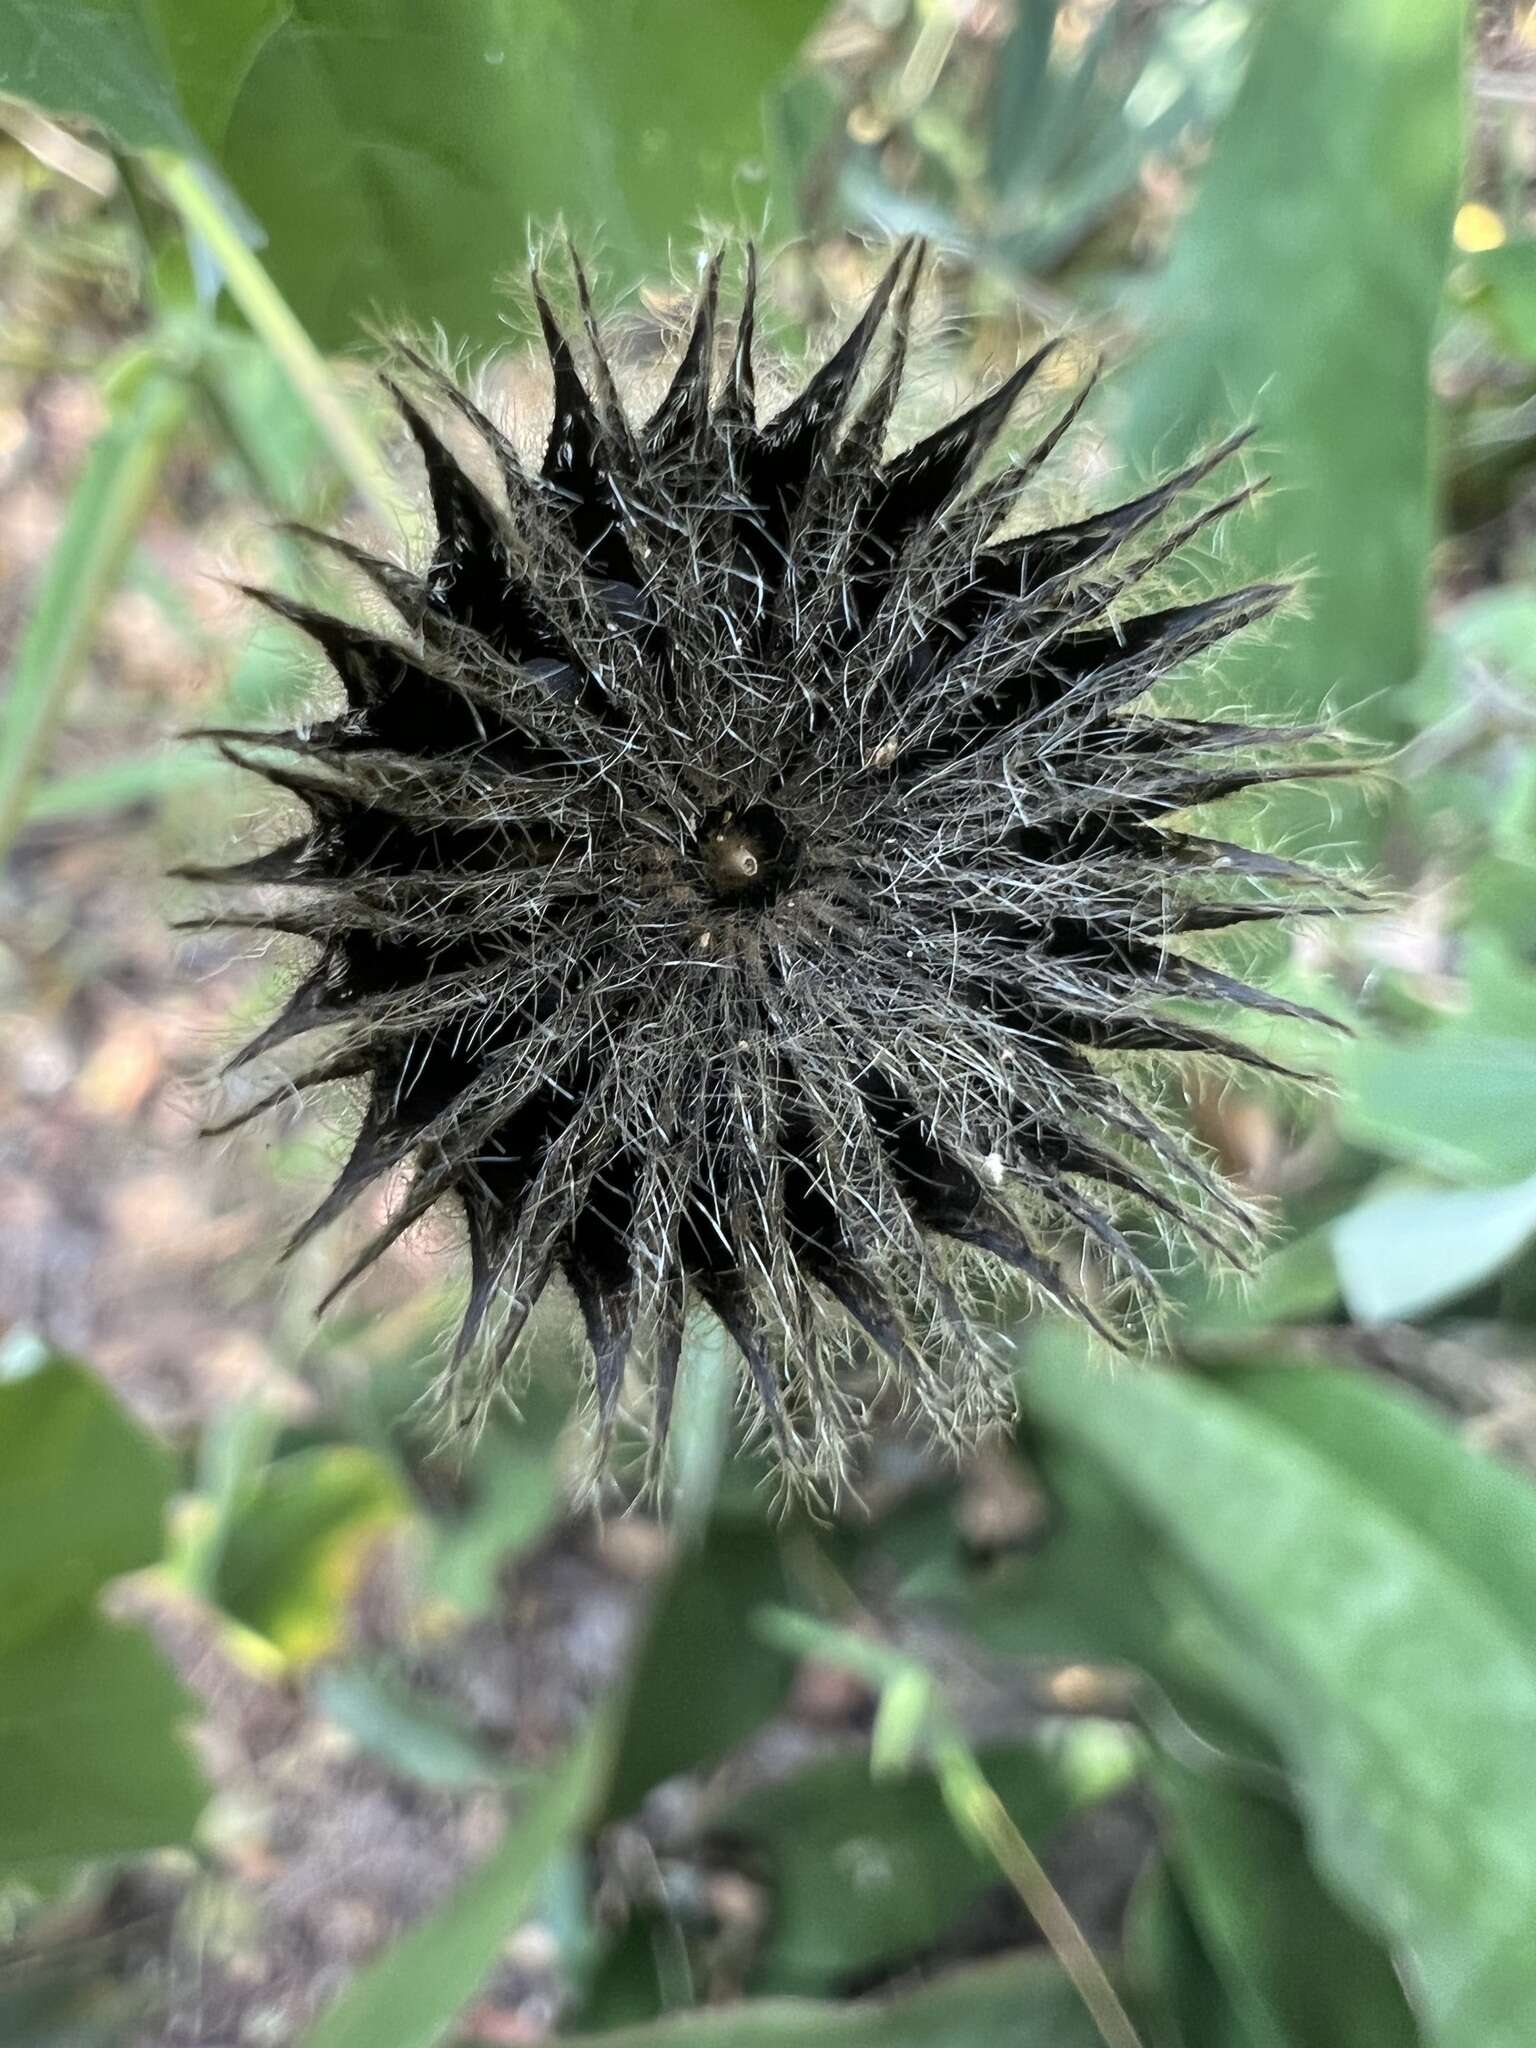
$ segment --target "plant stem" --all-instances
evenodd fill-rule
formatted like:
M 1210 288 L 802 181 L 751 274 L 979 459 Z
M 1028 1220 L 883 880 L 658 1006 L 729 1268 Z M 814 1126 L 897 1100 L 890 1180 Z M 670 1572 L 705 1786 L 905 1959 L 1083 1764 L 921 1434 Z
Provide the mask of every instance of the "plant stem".
M 951 1735 L 938 1744 L 934 1759 L 945 1802 L 957 1826 L 984 1847 L 1013 1886 L 1092 2018 L 1107 2048 L 1142 2048 L 1140 2037 L 1095 1952 L 1024 1837 L 1019 1832 L 967 1744 Z
M 720 1322 L 712 1318 L 686 1338 L 680 1366 L 675 1410 L 668 1440 L 672 1520 L 681 1544 L 701 1541 L 710 1518 L 729 1439 L 735 1381 L 730 1341 Z
M 284 371 L 329 446 L 340 468 L 375 515 L 392 525 L 397 501 L 392 480 L 375 444 L 345 402 L 323 357 L 241 234 L 214 187 L 196 164 L 169 152 L 150 151 L 146 160 L 161 190 L 179 214 L 186 230 L 199 236 L 218 263 L 233 300 Z

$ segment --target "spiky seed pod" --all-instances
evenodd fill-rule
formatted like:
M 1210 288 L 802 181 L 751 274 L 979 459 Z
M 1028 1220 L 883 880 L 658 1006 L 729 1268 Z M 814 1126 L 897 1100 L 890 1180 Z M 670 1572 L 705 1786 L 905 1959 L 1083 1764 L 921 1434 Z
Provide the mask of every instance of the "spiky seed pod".
M 342 708 L 297 732 L 221 734 L 224 751 L 300 801 L 308 821 L 279 847 L 210 877 L 279 894 L 236 922 L 301 936 L 318 950 L 287 1005 L 239 1058 L 325 1033 L 325 1054 L 252 1109 L 338 1080 L 360 1085 L 365 1103 L 349 1159 L 295 1242 L 325 1226 L 382 1175 L 408 1167 L 408 1190 L 341 1284 L 446 1197 L 463 1208 L 472 1280 L 451 1386 L 466 1415 L 497 1385 L 535 1300 L 563 1272 L 585 1319 L 600 1429 L 611 1425 L 627 1365 L 654 1389 L 653 1442 L 664 1439 L 689 1301 L 712 1309 L 741 1353 L 745 1398 L 795 1476 L 835 1487 L 871 1385 L 891 1386 L 944 1437 L 965 1442 L 1010 1410 L 1010 1372 L 975 1315 L 975 1282 L 1009 1268 L 1050 1300 L 1098 1322 L 1051 1254 L 1085 1241 L 1136 1290 L 1147 1275 L 1124 1231 L 1127 1211 L 1232 1254 L 1252 1228 L 1244 1207 L 1132 1087 L 1126 1054 L 1214 1055 L 1264 1066 L 1256 1053 L 1166 1008 L 1167 998 L 1302 1014 L 1191 955 L 1187 936 L 1286 914 L 1298 882 L 1331 901 L 1321 876 L 1173 825 L 1186 809 L 1300 771 L 1300 730 L 1179 717 L 1142 703 L 1175 670 L 1274 611 L 1285 592 L 1269 582 L 1180 603 L 1136 603 L 1154 571 L 1247 492 L 1179 514 L 1243 435 L 1130 501 L 1048 529 L 996 537 L 1081 406 L 1081 395 L 1024 458 L 979 482 L 982 463 L 1051 347 L 938 432 L 887 455 L 921 257 L 904 248 L 843 343 L 776 417 L 758 418 L 751 252 L 733 346 L 717 364 L 718 260 L 710 267 L 671 387 L 643 425 L 625 411 L 578 268 L 587 374 L 534 281 L 554 385 L 553 424 L 537 475 L 462 390 L 409 350 L 414 375 L 482 443 L 498 485 L 486 489 L 410 396 L 393 394 L 424 460 L 437 544 L 420 573 L 331 541 L 394 608 L 389 633 L 256 592 L 318 645 L 341 683 Z

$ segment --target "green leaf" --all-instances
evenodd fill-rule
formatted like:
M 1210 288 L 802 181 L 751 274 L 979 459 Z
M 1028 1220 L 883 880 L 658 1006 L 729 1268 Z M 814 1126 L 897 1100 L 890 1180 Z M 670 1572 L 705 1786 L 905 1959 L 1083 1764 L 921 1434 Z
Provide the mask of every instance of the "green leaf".
M 179 1728 L 191 1705 L 143 1632 L 109 1623 L 94 1611 L 95 1596 L 106 1581 L 159 1559 L 171 1472 L 166 1453 L 123 1415 L 104 1388 L 78 1367 L 58 1359 L 0 1387 L 0 1868 L 43 1872 L 81 1859 L 130 1853 L 189 1839 L 203 1803 L 204 1792 Z
M 827 1990 L 841 1977 L 923 1950 L 954 1926 L 966 1909 L 998 1883 L 996 1870 L 957 1834 L 935 1779 L 927 1770 L 902 1779 L 872 1780 L 868 1756 L 861 1752 L 814 1765 L 785 1782 L 763 1787 L 712 1816 L 711 1827 L 750 1844 L 764 1859 L 772 1899 L 770 1930 L 751 1979 L 754 1990 L 804 1992 Z M 1019 1830 L 1037 1849 L 1076 1804 L 1067 1775 L 1043 1751 L 1015 1746 L 982 1752 L 980 1762 Z
M 443 2039 L 494 1963 L 503 1944 L 529 1910 L 545 1873 L 582 1827 L 601 1781 L 606 1736 L 601 1725 L 543 1777 L 542 1787 L 516 1815 L 501 1846 L 439 1911 L 410 1930 L 361 1973 L 303 2037 L 302 2048 L 428 2048 Z
M 173 1482 L 169 1455 L 128 1418 L 100 1382 L 73 1364 L 56 1359 L 22 1378 L 0 1385 L 0 1652 L 12 1650 L 62 1616 L 81 1612 L 108 1579 L 155 1562 L 162 1553 L 165 1503 Z
M 269 234 L 272 276 L 322 347 L 356 344 L 360 317 L 443 325 L 455 339 L 499 340 L 497 280 L 522 259 L 528 231 L 563 219 L 585 243 L 597 242 L 605 269 L 626 284 L 689 244 L 703 216 L 736 218 L 753 204 L 743 167 L 762 166 L 761 95 L 791 58 L 819 11 L 819 0 L 717 0 L 704 12 L 691 0 L 618 0 L 595 11 L 550 0 L 464 0 L 452 9 L 423 9 L 411 0 L 322 0 L 268 38 L 238 95 L 220 154 L 231 183 Z
M 496 281 L 523 260 L 529 231 L 567 223 L 621 289 L 668 262 L 709 224 L 761 225 L 769 192 L 761 104 L 822 11 L 815 0 L 615 0 L 595 9 L 559 0 L 466 0 L 430 9 L 403 0 L 107 0 L 16 0 L 0 23 L 0 91 L 98 122 L 129 147 L 198 155 L 218 169 L 265 235 L 265 262 L 279 290 L 322 348 L 354 347 L 377 318 L 488 345 L 504 339 Z
M 263 44 L 280 25 L 307 11 L 293 0 L 222 0 L 212 9 L 205 0 L 141 0 L 154 27 L 179 93 L 180 103 L 196 130 L 214 150 L 222 141 L 236 99 Z
M 1536 1655 L 1536 1489 L 1526 1477 L 1466 1446 L 1421 1399 L 1357 1372 L 1303 1366 L 1250 1364 L 1224 1370 L 1219 1384 L 1338 1467 L 1354 1485 L 1404 1519 L 1454 1566 L 1470 1575 Z
M 1041 1349 L 1025 1380 L 1034 1417 L 1095 1460 L 1200 1584 L 1256 1663 L 1256 1673 L 1234 1670 L 1250 1711 L 1267 1723 L 1293 1771 L 1314 1860 L 1327 1883 L 1407 1958 L 1438 2048 L 1521 2048 L 1536 2001 L 1536 1784 L 1528 1765 L 1536 1740 L 1536 1657 L 1497 1599 L 1417 1523 L 1362 1488 L 1339 1462 L 1220 1388 L 1158 1371 L 1104 1377 L 1061 1348 Z
M 1332 1242 L 1345 1301 L 1355 1321 L 1370 1324 L 1412 1317 L 1466 1293 L 1503 1269 L 1536 1233 L 1536 1176 L 1506 1187 L 1455 1189 L 1395 1187 L 1378 1192 L 1333 1225 Z
M 142 1630 L 117 1626 L 86 1610 L 59 1617 L 20 1647 L 0 1655 L 0 1867 L 40 1868 L 138 1852 L 191 1838 L 205 1795 L 178 1726 L 190 1715 L 191 1703 Z M 110 1473 L 97 1472 L 97 1486 L 111 1487 Z
M 907 1995 L 831 2003 L 786 1999 L 751 2001 L 601 2034 L 604 2048 L 939 2048 L 1103 2048 L 1099 2035 L 1058 1966 L 1042 1956 L 1011 1956 L 951 1971 Z
M 405 1516 L 407 1504 L 397 1478 L 383 1459 L 357 1445 L 328 1445 L 295 1452 L 267 1467 L 230 1516 L 211 1589 L 214 1600 L 241 1623 L 263 1635 L 294 1661 L 308 1661 L 331 1650 L 341 1637 L 346 1605 L 367 1551 L 378 1536 Z
M 1250 414 L 1262 422 L 1263 465 L 1276 478 L 1260 509 L 1234 530 L 1233 545 L 1261 571 L 1311 570 L 1304 617 L 1290 618 L 1255 659 L 1254 688 L 1283 715 L 1329 708 L 1363 731 L 1396 731 L 1391 692 L 1419 669 L 1431 514 L 1428 370 L 1461 171 L 1462 0 L 1291 0 L 1264 8 L 1249 68 L 1147 313 L 1145 353 L 1128 375 L 1128 449 L 1148 468 Z
M 1344 1065 L 1339 1117 L 1345 1135 L 1453 1179 L 1485 1181 L 1522 1178 L 1536 1170 L 1536 1040 L 1485 1034 L 1451 1026 L 1410 1040 L 1366 1039 L 1357 1043 Z
M 1259 2048 L 1234 2009 L 1226 1989 L 1205 1948 L 1186 1899 L 1166 1861 L 1155 1860 L 1143 1871 L 1133 1890 L 1126 1914 L 1124 1948 L 1127 1989 L 1136 2018 L 1154 2048 Z
M 704 1542 L 679 1561 L 662 1588 L 631 1675 L 621 1746 L 605 1813 L 610 1820 L 632 1813 L 652 1787 L 681 1772 L 713 1765 L 774 1711 L 788 1686 L 789 1668 L 780 1651 L 758 1637 L 750 1625 L 755 1610 L 786 1597 L 778 1543 L 770 1530 L 716 1523 Z
M 1522 238 L 1464 258 L 1457 266 L 1456 277 L 1467 300 L 1488 323 L 1504 347 L 1524 361 L 1536 361 L 1536 239 Z
M 353 1666 L 320 1672 L 312 1690 L 318 1705 L 365 1749 L 400 1774 L 425 1784 L 454 1790 L 489 1784 L 512 1777 L 512 1770 L 482 1746 L 443 1702 L 412 1688 L 385 1669 Z
M 84 117 L 130 148 L 164 147 L 185 150 L 195 147 L 195 139 L 162 50 L 134 0 L 13 0 L 0 14 L 0 92 L 32 102 L 49 112 Z
M 163 466 L 188 411 L 187 389 L 180 379 L 158 368 L 133 381 L 94 444 L 71 496 L 63 530 L 51 552 L 0 705 L 0 853 L 5 849 L 26 815 L 30 794 L 84 664 L 100 616 L 158 488 Z
M 1150 1779 L 1169 1820 L 1169 1850 L 1209 1958 L 1247 2035 L 1261 2048 L 1416 2048 L 1420 2035 L 1388 1956 L 1325 1892 L 1308 1864 L 1304 1834 L 1293 1815 L 1272 1799 L 1244 1788 L 1231 1774 L 1194 1771 L 1163 1755 L 1155 1760 Z

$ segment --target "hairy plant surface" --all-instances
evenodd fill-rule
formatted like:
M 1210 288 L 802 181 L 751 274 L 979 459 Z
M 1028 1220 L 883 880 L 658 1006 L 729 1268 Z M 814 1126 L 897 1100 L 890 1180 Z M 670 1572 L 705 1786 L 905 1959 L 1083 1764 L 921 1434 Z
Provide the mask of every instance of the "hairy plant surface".
M 1298 729 L 1182 718 L 1142 702 L 1172 672 L 1276 609 L 1285 590 L 1269 582 L 1179 603 L 1139 599 L 1174 553 L 1248 492 L 1186 511 L 1187 495 L 1239 450 L 1241 434 L 1132 501 L 1051 528 L 998 538 L 1081 406 L 1081 395 L 1022 458 L 977 475 L 1049 346 L 968 411 L 913 446 L 887 453 L 921 258 L 904 249 L 841 346 L 774 418 L 757 416 L 751 258 L 733 338 L 717 346 L 718 261 L 665 398 L 642 425 L 626 412 L 581 279 L 586 371 L 535 286 L 554 379 L 554 421 L 537 474 L 462 390 L 408 351 L 421 385 L 484 446 L 478 471 L 403 391 L 395 394 L 425 464 L 438 539 L 420 573 L 333 541 L 399 615 L 387 633 L 264 596 L 323 649 L 345 696 L 337 713 L 292 733 L 220 735 L 226 751 L 301 801 L 307 820 L 287 842 L 210 877 L 270 892 L 242 922 L 314 941 L 317 952 L 289 1003 L 240 1059 L 319 1032 L 324 1053 L 264 1100 L 348 1080 L 366 1097 L 350 1157 L 300 1241 L 394 1168 L 410 1170 L 405 1193 L 346 1279 L 445 1197 L 463 1208 L 472 1286 L 449 1388 L 463 1417 L 500 1384 L 534 1301 L 563 1271 L 583 1316 L 605 1437 L 630 1364 L 652 1392 L 651 1442 L 664 1440 L 689 1302 L 712 1309 L 739 1348 L 747 1403 L 795 1477 L 835 1489 L 870 1394 L 892 1392 L 946 1439 L 967 1442 L 1010 1410 L 1010 1370 L 978 1304 L 1004 1269 L 1094 1323 L 1149 1283 L 1133 1239 L 1151 1224 L 1237 1257 L 1252 1220 L 1135 1079 L 1141 1054 L 1263 1059 L 1167 1001 L 1301 1013 L 1196 957 L 1188 936 L 1288 914 L 1299 882 L 1318 908 L 1338 893 L 1298 865 L 1174 826 L 1178 813 L 1307 767 Z

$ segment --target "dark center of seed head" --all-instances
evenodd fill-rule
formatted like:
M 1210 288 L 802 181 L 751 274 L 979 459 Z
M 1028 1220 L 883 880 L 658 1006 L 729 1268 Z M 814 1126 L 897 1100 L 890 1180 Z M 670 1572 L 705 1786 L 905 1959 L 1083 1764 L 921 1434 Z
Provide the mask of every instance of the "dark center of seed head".
M 740 809 L 726 805 L 707 817 L 699 836 L 699 851 L 710 891 L 718 898 L 727 900 L 768 901 L 787 883 L 792 862 L 792 848 L 784 823 L 768 805 L 754 805 Z

